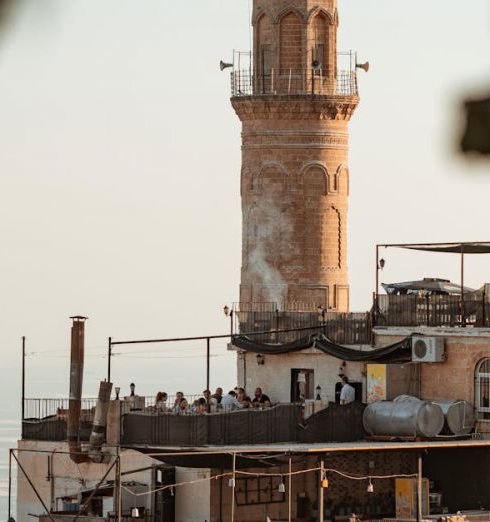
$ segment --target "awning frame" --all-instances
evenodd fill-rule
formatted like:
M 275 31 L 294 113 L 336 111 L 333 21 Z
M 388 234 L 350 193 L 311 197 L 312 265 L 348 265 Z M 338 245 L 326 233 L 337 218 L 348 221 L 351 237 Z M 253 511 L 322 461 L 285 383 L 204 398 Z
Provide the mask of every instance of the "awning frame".
M 460 255 L 460 292 L 461 310 L 462 326 L 466 327 L 465 310 L 464 288 L 465 280 L 465 255 L 469 254 L 473 255 L 490 254 L 490 241 L 482 242 L 459 242 L 427 243 L 411 243 L 389 244 L 376 244 L 376 287 L 375 296 L 379 296 L 379 271 L 383 268 L 380 264 L 380 248 L 395 248 L 437 253 L 451 253 Z

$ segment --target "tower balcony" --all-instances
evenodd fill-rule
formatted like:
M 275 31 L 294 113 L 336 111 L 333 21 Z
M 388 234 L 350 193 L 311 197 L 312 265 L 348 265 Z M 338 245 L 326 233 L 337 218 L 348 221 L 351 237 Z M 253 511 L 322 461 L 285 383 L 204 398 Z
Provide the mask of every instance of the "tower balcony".
M 357 76 L 356 72 L 352 70 L 339 70 L 335 76 L 328 75 L 328 71 L 320 69 L 291 70 L 273 69 L 265 73 L 249 70 L 234 70 L 231 74 L 231 98 L 237 98 L 251 96 L 266 96 L 305 95 L 339 97 L 358 97 L 359 94 Z

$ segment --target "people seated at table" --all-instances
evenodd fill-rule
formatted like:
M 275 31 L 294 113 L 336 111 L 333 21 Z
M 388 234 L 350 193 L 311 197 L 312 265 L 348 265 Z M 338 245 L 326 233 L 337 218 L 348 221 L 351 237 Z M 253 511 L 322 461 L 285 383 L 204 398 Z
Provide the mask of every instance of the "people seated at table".
M 159 391 L 156 395 L 154 404 L 147 407 L 148 412 L 181 414 L 204 413 L 213 413 L 228 412 L 240 409 L 258 408 L 263 409 L 271 407 L 271 401 L 268 395 L 264 394 L 261 387 L 257 387 L 254 394 L 253 401 L 248 395 L 245 388 L 237 387 L 224 395 L 222 388 L 218 387 L 213 395 L 208 388 L 202 392 L 202 396 L 189 403 L 185 397 L 183 391 L 176 392 L 175 399 L 173 403 L 168 404 L 169 398 L 167 392 Z
M 192 408 L 192 412 L 198 414 L 200 414 L 207 413 L 207 409 L 208 405 L 206 399 L 202 397 L 195 401 L 195 402 Z
M 224 411 L 229 411 L 242 408 L 241 407 L 241 405 L 237 398 L 237 394 L 234 390 L 230 390 L 232 391 L 229 391 L 227 395 L 226 395 L 222 398 L 221 405 Z
M 167 393 L 161 391 L 159 392 L 158 392 L 155 399 L 155 403 L 154 407 L 156 412 L 164 413 L 169 411 L 169 408 L 167 404 L 168 397 Z
M 191 410 L 188 401 L 184 398 L 186 397 L 182 397 L 176 405 L 173 410 L 173 413 L 179 415 L 187 414 L 191 413 Z
M 174 409 L 179 406 L 179 405 L 181 401 L 184 397 L 184 396 L 183 392 L 177 391 L 179 392 L 176 392 L 174 404 L 173 409 Z
M 271 401 L 269 397 L 265 394 L 263 393 L 262 388 L 258 387 L 257 387 L 254 394 L 254 398 L 252 402 L 253 406 L 255 407 L 266 408 L 271 406 Z
M 221 403 L 223 396 L 223 390 L 221 387 L 217 387 L 215 393 L 211 397 L 217 401 L 217 404 L 221 404 Z

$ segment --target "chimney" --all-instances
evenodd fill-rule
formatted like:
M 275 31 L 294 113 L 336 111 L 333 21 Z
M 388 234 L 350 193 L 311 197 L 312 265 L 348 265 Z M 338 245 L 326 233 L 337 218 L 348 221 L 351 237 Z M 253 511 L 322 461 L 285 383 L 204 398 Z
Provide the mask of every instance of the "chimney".
M 81 412 L 82 387 L 83 383 L 84 351 L 84 329 L 86 317 L 80 316 L 75 316 L 70 318 L 73 321 L 71 331 L 71 352 L 70 375 L 69 407 L 67 429 L 67 436 L 71 460 L 77 463 L 87 462 L 88 457 L 82 454 L 79 436 Z
M 107 420 L 111 394 L 113 384 L 103 380 L 100 385 L 92 430 L 90 437 L 90 459 L 94 462 L 103 462 L 105 456 L 102 452 L 102 446 L 106 438 L 106 434 Z

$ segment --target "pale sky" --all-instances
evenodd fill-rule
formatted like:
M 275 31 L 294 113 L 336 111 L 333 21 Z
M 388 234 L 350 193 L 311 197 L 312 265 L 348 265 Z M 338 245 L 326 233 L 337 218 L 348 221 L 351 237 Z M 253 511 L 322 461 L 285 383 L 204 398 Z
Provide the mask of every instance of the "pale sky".
M 230 59 L 233 48 L 249 50 L 248 0 L 27 0 L 14 25 L 0 42 L 0 240 L 0 348 L 3 359 L 2 381 L 17 385 L 20 336 L 28 336 L 28 350 L 39 354 L 28 359 L 29 395 L 67 395 L 70 314 L 87 314 L 87 394 L 94 394 L 96 380 L 105 377 L 104 352 L 108 335 L 117 339 L 217 334 L 229 331 L 222 307 L 237 300 L 241 257 L 240 162 L 240 125 L 229 103 L 229 75 L 218 70 L 219 59 Z M 349 259 L 352 311 L 368 309 L 374 284 L 374 245 L 379 242 L 489 240 L 490 161 L 469 162 L 455 153 L 464 94 L 490 88 L 490 6 L 487 0 L 340 0 L 340 50 L 356 49 L 361 60 L 371 61 L 371 72 L 360 75 L 361 105 L 351 124 L 351 190 L 349 224 Z M 184 357 L 204 353 L 204 346 L 154 348 L 140 361 L 135 347 L 114 361 L 115 383 L 124 386 L 135 379 L 141 393 L 154 393 L 157 385 L 170 393 L 181 387 L 187 394 L 203 390 L 205 359 Z M 458 258 L 388 253 L 383 282 L 431 276 L 458 278 Z M 220 343 L 213 352 L 212 386 L 234 384 L 234 357 Z M 478 287 L 490 279 L 489 258 L 468 259 L 467 285 Z

